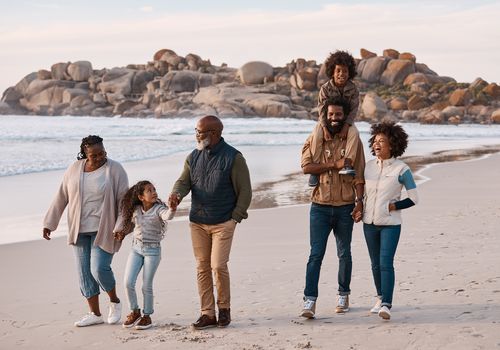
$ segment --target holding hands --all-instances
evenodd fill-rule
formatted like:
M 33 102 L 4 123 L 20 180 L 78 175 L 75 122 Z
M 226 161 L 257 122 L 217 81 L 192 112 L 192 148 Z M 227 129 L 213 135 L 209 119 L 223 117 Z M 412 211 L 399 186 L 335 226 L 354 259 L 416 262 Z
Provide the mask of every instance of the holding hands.
M 179 194 L 177 193 L 171 193 L 168 198 L 168 207 L 173 211 L 177 210 L 177 207 L 180 202 L 181 199 Z

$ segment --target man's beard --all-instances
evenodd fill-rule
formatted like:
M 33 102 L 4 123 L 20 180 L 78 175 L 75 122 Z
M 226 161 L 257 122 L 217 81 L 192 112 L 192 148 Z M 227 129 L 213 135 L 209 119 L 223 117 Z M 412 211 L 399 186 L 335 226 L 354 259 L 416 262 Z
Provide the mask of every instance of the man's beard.
M 326 126 L 331 135 L 334 135 L 340 132 L 341 131 L 344 124 L 344 122 L 341 122 L 333 126 L 327 120 L 326 125 Z
M 211 140 L 210 141 L 210 136 L 207 136 L 207 137 L 199 141 L 197 141 L 197 150 L 201 151 L 207 148 L 210 144 Z

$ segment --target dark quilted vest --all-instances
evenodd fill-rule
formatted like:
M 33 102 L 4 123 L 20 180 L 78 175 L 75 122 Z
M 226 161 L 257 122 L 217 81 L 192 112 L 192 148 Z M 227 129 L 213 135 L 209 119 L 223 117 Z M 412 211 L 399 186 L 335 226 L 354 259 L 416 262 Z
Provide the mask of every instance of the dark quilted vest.
M 232 212 L 236 204 L 236 195 L 234 191 L 231 179 L 231 173 L 235 157 L 239 151 L 226 143 L 222 137 L 220 142 L 211 149 L 207 149 L 200 151 L 196 149 L 191 153 L 191 157 L 189 162 L 190 170 L 192 201 L 190 213 L 190 221 L 202 224 L 218 224 L 230 220 L 232 216 Z

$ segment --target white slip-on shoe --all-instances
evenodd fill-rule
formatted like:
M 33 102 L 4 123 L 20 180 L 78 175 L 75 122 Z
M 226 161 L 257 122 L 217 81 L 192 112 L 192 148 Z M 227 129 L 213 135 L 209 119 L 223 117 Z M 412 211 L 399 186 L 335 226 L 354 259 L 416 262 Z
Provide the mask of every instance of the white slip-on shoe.
M 378 313 L 379 317 L 380 317 L 385 320 L 390 320 L 391 316 L 391 314 L 390 309 L 386 306 L 385 305 L 381 307 Z
M 370 309 L 370 313 L 378 314 L 381 308 L 381 304 L 382 302 L 381 298 L 377 297 L 377 300 L 374 306 Z
M 81 320 L 75 322 L 73 326 L 79 327 L 83 327 L 100 324 L 104 323 L 103 317 L 95 315 L 93 312 L 89 312 L 89 313 L 83 316 Z
M 111 302 L 109 306 L 108 318 L 107 320 L 108 324 L 114 324 L 119 322 L 121 318 L 122 308 L 122 306 L 121 302 L 117 303 L 115 303 Z

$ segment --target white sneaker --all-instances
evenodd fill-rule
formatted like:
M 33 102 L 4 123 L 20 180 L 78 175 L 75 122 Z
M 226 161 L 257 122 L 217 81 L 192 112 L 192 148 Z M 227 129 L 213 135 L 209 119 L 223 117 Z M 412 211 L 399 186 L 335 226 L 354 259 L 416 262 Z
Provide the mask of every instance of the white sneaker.
M 335 311 L 337 313 L 343 313 L 349 311 L 349 296 L 347 295 L 339 295 L 338 298 L 338 302 Z
M 107 320 L 108 324 L 114 324 L 119 322 L 121 318 L 122 308 L 122 306 L 121 302 L 117 303 L 115 303 L 111 302 L 109 306 L 108 318 Z
M 374 306 L 371 308 L 370 313 L 378 314 L 379 310 L 380 312 L 381 306 L 381 302 L 382 302 L 381 298 L 377 297 L 377 300 Z
M 316 301 L 309 299 L 305 299 L 303 309 L 300 315 L 300 316 L 311 319 L 312 317 L 313 319 L 315 315 Z
M 390 310 L 386 305 L 382 306 L 378 312 L 379 317 L 380 317 L 385 320 L 390 320 L 391 316 Z
M 74 323 L 74 326 L 79 327 L 83 327 L 100 324 L 104 323 L 102 316 L 98 316 L 93 313 L 94 312 L 89 312 L 88 314 L 84 315 L 82 319 Z

